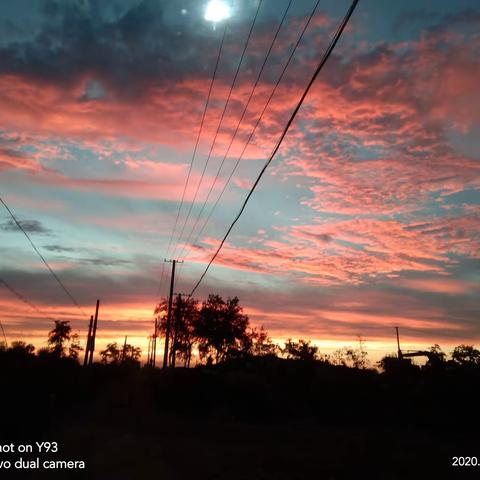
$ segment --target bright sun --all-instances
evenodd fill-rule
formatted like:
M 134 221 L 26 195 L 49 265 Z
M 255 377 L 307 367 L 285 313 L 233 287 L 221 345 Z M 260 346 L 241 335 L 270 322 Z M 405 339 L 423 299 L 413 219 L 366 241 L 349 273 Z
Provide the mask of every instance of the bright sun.
M 228 5 L 224 2 L 220 0 L 211 0 L 208 4 L 206 9 L 204 18 L 208 21 L 217 22 L 224 20 L 230 16 L 230 9 Z

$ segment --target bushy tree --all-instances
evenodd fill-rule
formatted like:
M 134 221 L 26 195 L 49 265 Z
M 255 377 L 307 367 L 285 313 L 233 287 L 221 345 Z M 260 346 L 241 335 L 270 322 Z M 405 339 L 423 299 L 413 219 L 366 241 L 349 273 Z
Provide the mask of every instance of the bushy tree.
M 312 342 L 301 339 L 297 342 L 295 342 L 290 339 L 288 339 L 285 343 L 282 353 L 288 357 L 286 358 L 292 359 L 309 361 L 318 359 L 318 347 L 310 344 Z
M 263 325 L 259 329 L 250 327 L 248 316 L 245 315 L 237 297 L 224 299 L 218 295 L 210 295 L 200 306 L 198 301 L 193 298 L 187 298 L 177 295 L 172 302 L 172 310 L 169 342 L 170 346 L 169 362 L 172 366 L 173 352 L 176 351 L 176 358 L 183 360 L 185 366 L 189 366 L 194 346 L 197 346 L 200 358 L 210 363 L 251 355 L 257 356 L 276 355 L 279 350 L 278 346 L 273 343 Z M 168 308 L 168 299 L 164 298 L 154 310 L 157 322 L 157 334 L 165 336 L 167 328 Z
M 438 344 L 434 344 L 429 350 L 428 360 L 425 366 L 428 368 L 437 368 L 442 367 L 445 363 L 446 355 Z
M 225 301 L 218 295 L 209 295 L 208 299 L 203 303 L 196 320 L 194 324 L 194 332 L 198 343 L 199 353 L 201 358 L 214 358 L 216 363 L 248 352 L 251 347 L 251 340 L 247 332 L 249 325 L 249 320 L 247 316 L 243 314 L 243 310 L 237 297 L 229 298 Z
M 55 320 L 54 328 L 49 332 L 47 341 L 49 353 L 60 357 L 68 357 L 74 360 L 78 360 L 79 354 L 83 349 L 80 345 L 79 337 L 77 333 L 72 334 L 72 330 L 69 321 L 63 321 Z M 48 352 L 42 351 L 40 356 L 45 356 Z
M 46 359 L 47 358 L 51 358 L 53 354 L 54 355 L 55 355 L 49 347 L 42 347 L 37 350 L 37 357 L 40 358 Z
M 405 358 L 401 359 L 395 354 L 390 354 L 383 357 L 377 364 L 387 375 L 405 375 L 409 376 L 420 372 L 420 367 L 412 363 L 411 359 Z
M 189 366 L 195 341 L 195 328 L 194 326 L 198 316 L 198 301 L 191 297 L 182 297 L 178 295 L 172 300 L 172 312 L 170 336 L 169 342 L 170 344 L 170 356 L 169 361 L 172 365 L 174 351 L 177 358 L 183 360 L 185 366 Z M 157 321 L 157 334 L 165 336 L 167 328 L 168 299 L 163 299 L 155 309 L 155 313 Z
M 473 345 L 468 345 L 462 344 L 456 347 L 455 347 L 451 354 L 452 360 L 457 364 L 463 366 L 480 366 L 480 350 L 476 349 Z
M 120 361 L 121 352 L 117 343 L 113 342 L 108 344 L 107 344 L 106 348 L 102 351 L 100 353 L 101 358 L 101 362 L 104 364 L 110 363 L 114 364 L 118 364 Z
M 131 361 L 138 362 L 140 359 L 142 351 L 140 347 L 136 347 L 128 343 L 123 346 L 121 353 L 122 362 L 127 362 Z
M 32 344 L 27 344 L 26 342 L 22 341 L 12 341 L 8 350 L 8 351 L 13 353 L 25 355 L 33 355 L 33 354 L 35 350 L 35 346 Z
M 108 344 L 104 350 L 100 352 L 101 360 L 102 364 L 112 364 L 117 365 L 126 362 L 138 362 L 141 356 L 141 349 L 132 345 L 127 343 L 120 347 L 117 342 L 113 342 Z
M 389 374 L 394 372 L 399 369 L 399 364 L 400 360 L 397 356 L 393 354 L 388 354 L 390 355 L 385 355 L 381 360 L 377 362 L 377 366 L 386 373 Z
M 71 336 L 71 327 L 69 321 L 63 321 L 55 320 L 55 325 L 53 329 L 49 332 L 48 337 L 48 344 L 52 352 L 58 356 L 65 356 L 65 348 L 66 343 L 70 340 Z

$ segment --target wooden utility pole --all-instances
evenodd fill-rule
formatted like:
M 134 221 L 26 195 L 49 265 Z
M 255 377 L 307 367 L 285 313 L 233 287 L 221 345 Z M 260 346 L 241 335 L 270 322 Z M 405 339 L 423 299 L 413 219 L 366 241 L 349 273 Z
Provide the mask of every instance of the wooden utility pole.
M 89 365 L 92 365 L 93 361 L 93 355 L 95 348 L 95 344 L 97 325 L 98 318 L 99 304 L 100 300 L 97 299 L 96 306 L 95 316 L 94 318 L 91 336 L 91 343 L 89 359 Z
M 85 352 L 84 363 L 83 365 L 85 366 L 88 364 L 90 348 L 91 344 L 91 340 L 93 321 L 93 315 L 91 315 L 89 325 L 87 340 Z
M 146 365 L 150 365 L 150 349 L 151 341 L 150 336 L 146 338 L 148 338 L 147 359 Z
M 156 363 L 156 353 L 157 333 L 157 319 L 155 316 L 154 329 L 154 333 L 152 339 L 152 350 L 153 350 L 151 358 L 152 358 L 152 365 L 155 369 Z
M 122 362 L 124 362 L 125 361 L 126 353 L 127 340 L 127 336 L 125 336 L 125 338 L 122 354 Z
M 173 296 L 174 282 L 175 272 L 176 260 L 172 260 L 172 269 L 170 287 L 168 306 L 167 319 L 164 354 L 163 363 L 163 369 L 166 369 L 168 365 L 169 343 L 170 332 L 171 328 L 171 322 L 172 306 Z
M 178 294 L 177 299 L 177 305 L 174 325 L 174 329 L 173 342 L 171 360 L 171 366 L 175 369 L 176 357 L 177 345 L 178 329 L 180 325 L 181 317 L 181 313 L 182 301 L 181 294 Z

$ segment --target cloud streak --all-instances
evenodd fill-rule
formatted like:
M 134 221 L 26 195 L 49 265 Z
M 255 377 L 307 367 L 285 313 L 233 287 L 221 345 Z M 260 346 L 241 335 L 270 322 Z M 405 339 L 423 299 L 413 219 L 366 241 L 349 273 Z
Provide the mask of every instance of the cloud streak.
M 407 6 L 380 16 L 391 31 L 380 40 L 369 26 L 374 14 L 366 8 L 353 22 L 314 86 L 272 166 L 219 258 L 201 291 L 239 295 L 254 323 L 262 323 L 277 336 L 347 339 L 359 333 L 378 339 L 390 336 L 391 325 L 398 324 L 420 340 L 479 338 L 477 289 L 480 242 L 480 154 L 477 143 L 480 111 L 478 9 L 462 11 L 452 5 L 433 13 L 416 12 L 411 23 Z M 165 254 L 184 184 L 221 34 L 202 22 L 199 3 L 191 1 L 182 17 L 170 4 L 150 1 L 113 3 L 41 2 L 30 13 L 35 29 L 14 28 L 0 38 L 0 170 L 8 194 L 29 220 L 22 222 L 27 231 L 45 235 L 54 230 L 55 238 L 43 247 L 84 306 L 103 299 L 105 336 L 121 335 L 129 328 L 135 335 L 147 330 L 159 277 L 159 262 Z M 335 13 L 321 10 L 276 93 L 225 197 L 185 264 L 181 282 L 193 285 L 266 159 L 336 23 Z M 220 164 L 252 87 L 280 13 L 266 1 L 217 140 L 193 213 L 198 211 Z M 185 199 L 185 210 L 193 198 L 223 107 L 254 8 L 249 4 L 232 20 Z M 210 202 L 214 201 L 252 129 L 305 19 L 301 5 L 288 19 L 235 140 Z M 49 311 L 82 323 L 59 298 L 58 293 L 10 235 L 6 235 L 3 273 Z M 38 333 L 48 327 L 30 312 L 19 310 L 3 295 L 10 324 L 19 330 L 23 314 L 25 330 Z M 0 225 L 5 233 L 13 230 L 11 221 Z

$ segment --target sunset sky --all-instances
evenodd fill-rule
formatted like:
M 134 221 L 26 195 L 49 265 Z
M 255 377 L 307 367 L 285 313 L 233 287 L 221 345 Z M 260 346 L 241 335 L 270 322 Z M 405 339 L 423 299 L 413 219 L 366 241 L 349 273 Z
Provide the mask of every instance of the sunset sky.
M 172 247 L 185 223 L 184 234 L 177 248 L 168 250 L 225 24 L 205 21 L 206 0 L 75 0 L 0 0 L 0 194 L 56 273 L 89 317 L 98 297 L 101 301 L 97 347 L 126 336 L 145 350 L 164 265 L 161 296 L 167 293 L 166 257 L 184 259 L 175 291 L 190 292 L 221 240 L 262 167 L 350 3 L 322 0 L 293 58 L 217 207 L 200 235 L 199 230 L 221 192 L 316 1 L 294 0 L 227 156 L 227 150 L 288 0 L 263 0 L 203 178 L 199 184 L 250 27 L 258 7 L 258 0 L 233 0 L 218 70 Z M 361 0 L 342 37 L 314 85 L 278 153 L 195 296 L 202 300 L 209 293 L 239 297 L 254 326 L 264 325 L 274 339 L 305 338 L 317 341 L 323 351 L 356 342 L 357 334 L 365 337 L 373 356 L 396 350 L 393 326 L 399 325 L 405 348 L 440 344 L 448 351 L 452 345 L 480 342 L 480 9 L 477 1 L 401 1 Z M 74 330 L 86 336 L 87 320 L 50 274 L 4 208 L 0 205 L 0 277 L 41 310 L 44 317 L 0 285 L 1 318 L 8 340 L 23 339 L 43 347 L 53 318 L 70 320 Z M 224 156 L 226 160 L 200 218 L 196 221 Z M 187 221 L 197 185 L 199 190 Z

